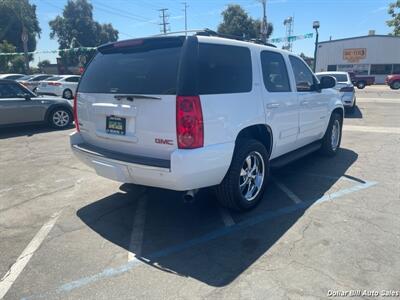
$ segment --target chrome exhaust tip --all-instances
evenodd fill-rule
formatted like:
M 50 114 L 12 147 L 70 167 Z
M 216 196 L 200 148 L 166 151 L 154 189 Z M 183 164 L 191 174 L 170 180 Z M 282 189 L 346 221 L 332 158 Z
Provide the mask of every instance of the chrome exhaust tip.
M 184 191 L 183 198 L 184 202 L 187 203 L 193 203 L 195 199 L 195 196 L 198 191 L 198 189 L 193 189 L 195 190 L 189 190 L 185 192 Z

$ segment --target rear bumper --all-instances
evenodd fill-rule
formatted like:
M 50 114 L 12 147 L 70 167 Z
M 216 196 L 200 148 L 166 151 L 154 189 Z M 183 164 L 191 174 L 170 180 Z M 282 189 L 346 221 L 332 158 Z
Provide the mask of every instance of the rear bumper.
M 170 160 L 152 159 L 152 158 L 127 155 L 95 147 L 85 144 L 80 134 L 76 132 L 70 135 L 71 148 L 74 154 L 84 163 L 95 170 L 98 175 L 120 182 L 163 188 L 180 191 L 201 188 L 218 184 L 222 181 L 230 166 L 234 148 L 234 143 L 229 143 L 219 144 L 191 150 L 185 150 L 177 149 L 170 155 Z
M 344 92 L 341 99 L 344 107 L 352 107 L 354 105 L 355 97 L 355 93 L 345 92 Z

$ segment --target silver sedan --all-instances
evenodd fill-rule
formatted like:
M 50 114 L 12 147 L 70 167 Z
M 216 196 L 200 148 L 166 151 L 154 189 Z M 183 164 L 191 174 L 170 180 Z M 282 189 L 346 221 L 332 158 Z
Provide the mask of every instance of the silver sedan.
M 46 123 L 50 126 L 57 129 L 63 129 L 71 125 L 73 121 L 73 106 L 71 101 L 56 97 L 48 97 L 38 96 L 16 81 L 8 80 L 0 80 L 0 127 L 14 126 L 15 125 L 37 123 Z

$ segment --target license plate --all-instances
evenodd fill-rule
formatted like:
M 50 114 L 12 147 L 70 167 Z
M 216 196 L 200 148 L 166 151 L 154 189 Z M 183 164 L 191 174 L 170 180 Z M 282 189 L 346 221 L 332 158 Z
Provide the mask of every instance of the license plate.
M 125 135 L 126 131 L 126 119 L 121 117 L 111 116 L 107 116 L 106 119 L 106 132 L 110 134 L 123 135 Z

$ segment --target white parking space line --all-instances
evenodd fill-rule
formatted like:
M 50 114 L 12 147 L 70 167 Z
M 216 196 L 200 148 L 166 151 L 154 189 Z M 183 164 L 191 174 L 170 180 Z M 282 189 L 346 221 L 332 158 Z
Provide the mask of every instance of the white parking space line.
M 279 189 L 281 189 L 294 203 L 298 204 L 302 202 L 298 196 L 296 195 L 282 183 L 275 178 L 272 179 Z
M 44 240 L 55 224 L 57 220 L 61 213 L 60 211 L 51 216 L 50 220 L 44 224 L 21 254 L 0 281 L 0 299 L 4 299 L 3 298 L 26 266 L 31 258 L 35 252 L 40 246 Z
M 146 210 L 147 196 L 143 194 L 139 199 L 134 217 L 128 252 L 128 262 L 135 260 L 136 256 L 140 256 L 142 249 L 143 237 L 145 222 Z
M 387 103 L 400 104 L 400 95 L 399 93 L 399 98 L 361 98 L 357 97 L 357 103 Z
M 225 208 L 221 206 L 219 206 L 219 209 L 221 217 L 224 223 L 225 227 L 229 227 L 230 226 L 235 225 L 235 223 L 229 211 Z
M 385 127 L 365 126 L 345 125 L 343 127 L 344 132 L 345 131 L 352 131 L 363 132 L 382 133 L 387 133 L 400 134 L 400 127 Z

